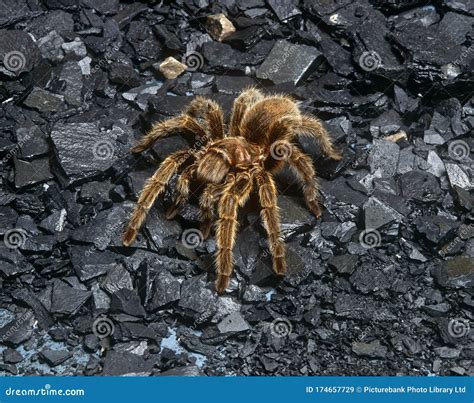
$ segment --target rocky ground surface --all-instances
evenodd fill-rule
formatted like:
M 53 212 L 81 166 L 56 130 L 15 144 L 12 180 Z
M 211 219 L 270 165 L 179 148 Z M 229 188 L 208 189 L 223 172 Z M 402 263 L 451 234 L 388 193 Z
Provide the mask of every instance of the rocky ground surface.
M 474 342 L 473 319 L 474 252 L 473 173 L 474 84 L 473 3 L 468 0 L 409 1 L 229 0 L 224 1 L 132 2 L 79 0 L 0 0 L 0 246 L 0 374 L 119 375 L 473 375 Z M 242 213 L 240 233 L 235 250 L 236 268 L 229 291 L 218 297 L 213 288 L 215 239 L 200 240 L 195 199 L 172 222 L 163 218 L 174 186 L 150 213 L 140 237 L 132 247 L 121 247 L 120 234 L 144 181 L 168 153 L 188 145 L 189 139 L 177 136 L 158 141 L 153 151 L 138 157 L 130 155 L 129 148 L 154 121 L 175 115 L 196 95 L 209 95 L 229 110 L 236 95 L 250 84 L 269 92 L 288 93 L 301 102 L 301 108 L 322 118 L 345 156 L 339 163 L 322 159 L 316 143 L 301 140 L 301 147 L 312 156 L 320 174 L 325 211 L 318 221 L 305 208 L 300 190 L 288 171 L 278 176 L 283 231 L 288 250 L 289 275 L 279 283 L 272 274 L 269 256 L 254 197 Z

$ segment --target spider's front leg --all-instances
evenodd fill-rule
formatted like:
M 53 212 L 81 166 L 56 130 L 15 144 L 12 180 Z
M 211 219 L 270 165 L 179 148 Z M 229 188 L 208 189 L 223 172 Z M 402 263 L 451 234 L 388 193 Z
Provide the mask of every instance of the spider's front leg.
M 181 151 L 177 151 L 166 158 L 152 176 L 147 180 L 138 200 L 137 205 L 132 213 L 131 217 L 123 235 L 123 244 L 128 247 L 135 239 L 146 217 L 148 211 L 151 207 L 159 194 L 161 194 L 164 190 L 166 185 L 182 164 L 186 161 L 190 154 L 186 149 Z
M 206 138 L 207 134 L 204 128 L 192 117 L 186 114 L 182 114 L 175 117 L 156 123 L 149 132 L 144 135 L 130 151 L 134 153 L 138 153 L 146 150 L 152 147 L 155 142 L 159 139 L 169 135 L 178 133 L 183 131 L 194 134 L 195 137 L 200 138 Z
M 268 236 L 268 241 L 270 250 L 273 260 L 273 269 L 277 275 L 284 275 L 286 271 L 285 246 L 281 234 L 279 209 L 277 205 L 277 189 L 272 175 L 268 171 L 261 170 L 255 176 L 261 208 L 261 217 Z
M 252 187 L 252 174 L 248 171 L 237 173 L 234 179 L 229 178 L 231 181 L 227 183 L 223 190 L 219 205 L 218 212 L 219 218 L 217 224 L 216 238 L 217 246 L 217 251 L 216 262 L 217 268 L 216 291 L 223 294 L 229 283 L 230 277 L 233 271 L 233 251 L 238 225 L 237 217 L 238 207 L 243 205 L 247 200 L 250 194 Z

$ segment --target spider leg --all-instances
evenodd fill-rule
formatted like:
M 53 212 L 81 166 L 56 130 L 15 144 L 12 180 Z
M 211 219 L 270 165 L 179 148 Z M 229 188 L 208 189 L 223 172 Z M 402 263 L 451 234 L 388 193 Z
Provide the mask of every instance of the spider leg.
M 201 196 L 199 201 L 201 218 L 202 220 L 200 229 L 203 235 L 203 238 L 206 239 L 209 237 L 212 225 L 212 221 L 214 214 L 214 207 L 218 200 L 226 184 L 219 184 L 209 183 L 205 188 Z
M 285 246 L 281 236 L 280 223 L 280 218 L 279 209 L 277 205 L 277 191 L 273 177 L 268 171 L 260 170 L 256 175 L 256 183 L 258 187 L 258 192 L 261 208 L 261 217 L 268 236 L 268 241 L 273 260 L 273 269 L 277 275 L 283 275 L 286 271 Z
M 179 210 L 185 203 L 189 197 L 189 192 L 190 182 L 197 168 L 195 164 L 191 164 L 183 170 L 178 178 L 176 187 L 177 193 L 176 199 L 174 201 L 172 206 L 168 210 L 166 214 L 166 219 L 173 219 L 176 215 Z
M 230 129 L 229 131 L 231 136 L 238 136 L 241 134 L 241 130 L 240 126 L 243 120 L 243 117 L 246 111 L 254 104 L 258 101 L 264 98 L 263 94 L 257 89 L 253 87 L 250 87 L 239 95 L 234 102 L 230 120 Z
M 224 138 L 224 114 L 219 104 L 212 100 L 204 97 L 198 96 L 188 106 L 185 111 L 186 114 L 196 119 L 203 119 L 206 123 L 209 129 L 210 137 L 214 139 L 220 139 Z
M 318 141 L 324 154 L 335 160 L 340 160 L 342 157 L 340 153 L 334 146 L 331 138 L 329 134 L 325 128 L 321 120 L 308 115 L 302 115 L 302 122 L 300 127 L 295 131 L 300 134 L 312 136 L 314 138 Z
M 124 246 L 129 246 L 135 239 L 139 230 L 145 219 L 148 211 L 151 207 L 159 194 L 161 194 L 164 190 L 166 185 L 179 168 L 186 160 L 190 155 L 188 151 L 184 150 L 173 153 L 164 160 L 159 168 L 155 172 L 152 177 L 147 180 L 138 200 L 137 205 L 132 213 L 128 224 L 123 235 L 123 242 Z
M 252 174 L 247 170 L 237 174 L 234 179 L 227 183 L 223 191 L 218 208 L 218 212 L 219 218 L 217 224 L 216 238 L 217 248 L 216 264 L 217 268 L 216 291 L 219 293 L 223 293 L 229 284 L 229 280 L 233 270 L 233 251 L 238 225 L 237 217 L 238 207 L 243 205 L 247 200 L 251 191 L 253 182 Z
M 303 193 L 309 210 L 318 218 L 321 216 L 321 209 L 319 203 L 319 196 L 318 183 L 314 166 L 311 158 L 297 147 L 293 145 L 291 154 L 286 161 L 297 177 L 300 182 L 303 186 Z
M 143 151 L 152 147 L 157 139 L 182 131 L 190 132 L 199 138 L 206 138 L 207 134 L 204 128 L 192 117 L 186 114 L 182 114 L 175 117 L 156 123 L 149 132 L 145 134 L 131 150 L 134 153 L 138 153 Z

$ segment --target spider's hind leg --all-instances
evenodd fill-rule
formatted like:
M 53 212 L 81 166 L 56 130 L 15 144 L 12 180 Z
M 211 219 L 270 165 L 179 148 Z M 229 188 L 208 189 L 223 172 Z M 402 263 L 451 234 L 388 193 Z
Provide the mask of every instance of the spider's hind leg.
M 258 187 L 258 192 L 261 208 L 261 216 L 264 227 L 267 233 L 269 246 L 273 261 L 273 268 L 276 274 L 282 276 L 286 271 L 285 248 L 281 234 L 279 209 L 277 205 L 277 190 L 272 176 L 269 172 L 261 170 L 256 175 L 256 183 Z

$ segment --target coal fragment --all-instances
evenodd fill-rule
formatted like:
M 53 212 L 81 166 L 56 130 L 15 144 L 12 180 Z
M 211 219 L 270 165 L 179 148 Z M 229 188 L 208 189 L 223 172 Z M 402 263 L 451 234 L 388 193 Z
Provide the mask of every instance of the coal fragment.
M 111 299 L 111 312 L 120 312 L 128 314 L 132 316 L 141 317 L 145 316 L 145 311 L 142 305 L 139 297 L 136 292 L 137 291 L 126 289 L 121 289 L 112 294 Z
M 351 255 L 347 254 L 345 255 L 332 256 L 328 261 L 328 264 L 336 269 L 338 273 L 343 274 L 351 274 L 354 270 L 357 265 L 358 261 L 358 255 Z
M 23 31 L 17 30 L 0 30 L 0 73 L 1 73 L 9 77 L 16 77 L 25 72 L 32 70 L 39 62 L 41 58 L 41 54 L 37 46 L 30 35 Z
M 72 315 L 76 313 L 84 303 L 88 300 L 91 295 L 90 292 L 72 287 L 61 280 L 55 279 L 53 283 L 52 301 L 51 306 L 51 311 L 55 313 L 67 315 Z
M 111 167 L 119 155 L 117 148 L 117 133 L 112 130 L 100 132 L 95 123 L 57 123 L 53 128 L 51 135 L 61 166 L 67 175 L 74 178 L 81 178 L 94 175 L 98 172 L 104 171 Z
M 68 359 L 72 356 L 72 353 L 66 350 L 53 350 L 49 348 L 46 348 L 40 351 L 40 357 L 52 367 L 56 366 L 62 363 Z
M 41 112 L 55 112 L 59 110 L 64 101 L 64 97 L 60 95 L 54 94 L 46 90 L 42 89 L 35 86 L 23 103 L 27 106 L 33 108 Z
M 275 44 L 270 53 L 259 68 L 256 74 L 258 78 L 271 80 L 275 84 L 279 84 L 287 82 L 291 82 L 297 85 L 306 75 L 310 73 L 312 67 L 314 67 L 322 61 L 322 54 L 315 48 L 305 45 L 299 45 L 293 44 L 284 40 L 280 40 Z
M 361 356 L 367 356 L 373 358 L 385 358 L 387 354 L 387 347 L 380 344 L 380 340 L 376 340 L 369 343 L 359 342 L 352 342 L 352 350 L 356 355 Z
M 128 352 L 123 352 L 109 351 L 103 361 L 103 375 L 108 376 L 141 376 L 150 375 L 155 361 L 151 358 L 147 360 L 142 356 Z
M 437 178 L 433 175 L 429 173 L 417 171 L 412 171 L 404 174 L 400 177 L 401 190 L 404 197 L 410 199 L 420 202 L 434 202 L 439 200 L 442 194 L 442 191 L 439 185 Z

